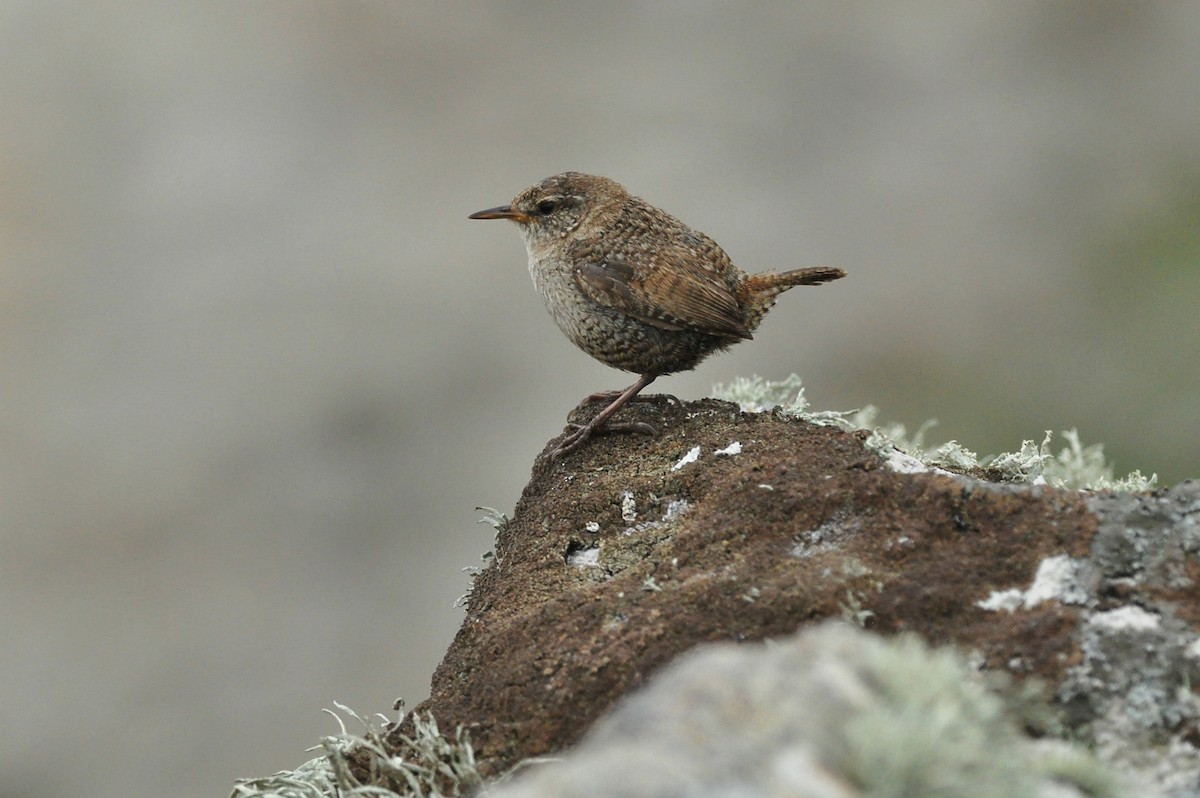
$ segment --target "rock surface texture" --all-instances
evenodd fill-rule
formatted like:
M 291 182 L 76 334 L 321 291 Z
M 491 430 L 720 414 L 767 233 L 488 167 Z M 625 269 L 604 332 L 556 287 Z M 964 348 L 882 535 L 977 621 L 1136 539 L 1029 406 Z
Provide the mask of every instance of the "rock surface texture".
M 1152 798 L 1162 796 L 1151 787 L 1124 785 L 1094 760 L 1062 743 L 1052 745 L 1027 738 L 1001 701 L 951 649 L 928 650 L 913 634 L 887 640 L 848 625 L 831 622 L 768 644 L 709 644 L 687 653 L 652 678 L 648 687 L 625 698 L 562 761 L 541 765 L 488 793 L 493 798 L 548 798 L 705 796 L 803 798 L 861 798 L 891 796 L 958 798 L 1075 798 L 1124 795 Z
M 825 619 L 846 619 L 886 638 L 907 631 L 933 646 L 952 644 L 982 670 L 1040 680 L 1049 696 L 1054 733 L 1084 742 L 1149 795 L 1200 796 L 1200 701 L 1191 686 L 1200 684 L 1200 483 L 1193 481 L 1148 495 L 1093 494 L 929 472 L 898 473 L 864 445 L 867 433 L 849 433 L 772 413 L 744 414 L 733 404 L 709 400 L 683 405 L 643 402 L 621 411 L 660 428 L 660 436 L 602 435 L 557 464 L 541 457 L 510 521 L 498 530 L 494 558 L 474 581 L 463 626 L 433 678 L 432 696 L 415 711 L 432 712 L 443 729 L 466 728 L 485 773 L 498 774 L 522 760 L 570 748 L 623 697 L 689 649 L 714 641 L 747 642 L 792 635 Z M 716 752 L 723 746 L 722 717 L 710 702 L 744 703 L 744 682 L 730 653 L 716 664 L 730 695 L 696 694 L 694 729 Z M 841 655 L 847 679 L 866 678 L 845 630 L 822 631 L 829 653 L 800 638 L 808 657 L 836 670 Z M 869 794 L 835 769 L 826 787 L 803 794 L 835 796 Z M 1064 785 L 1031 794 L 1126 794 Z M 769 659 L 772 649 L 745 647 Z M 805 748 L 788 767 L 814 754 Z

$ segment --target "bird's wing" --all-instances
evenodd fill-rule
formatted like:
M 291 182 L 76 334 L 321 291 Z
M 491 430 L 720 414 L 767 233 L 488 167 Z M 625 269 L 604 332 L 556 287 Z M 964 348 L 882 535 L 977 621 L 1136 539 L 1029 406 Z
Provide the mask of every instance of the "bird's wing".
M 587 262 L 575 268 L 575 280 L 582 291 L 591 301 L 665 330 L 691 329 L 707 333 L 749 339 L 750 335 L 735 296 L 721 275 L 678 254 L 658 253 L 655 262 L 636 266 L 627 261 L 611 257 L 597 262 Z

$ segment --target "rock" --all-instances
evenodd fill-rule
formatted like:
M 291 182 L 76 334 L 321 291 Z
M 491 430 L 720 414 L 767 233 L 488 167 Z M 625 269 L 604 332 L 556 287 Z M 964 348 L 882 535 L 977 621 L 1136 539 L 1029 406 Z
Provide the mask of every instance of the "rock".
M 872 796 L 942 796 L 946 798 L 1039 798 L 1117 794 L 1113 779 L 1095 762 L 1062 746 L 1052 753 L 1023 735 L 999 698 L 949 649 L 930 651 L 913 634 L 887 640 L 836 622 L 829 622 L 774 644 L 711 644 L 696 648 L 651 678 L 650 685 L 625 698 L 563 760 L 535 766 L 509 784 L 487 792 L 493 798 L 664 798 L 700 795 L 829 798 Z
M 1150 779 L 1176 798 L 1200 795 L 1196 694 L 1200 608 L 1197 530 L 1200 483 L 1142 495 L 1096 495 L 1041 486 L 1001 484 L 939 472 L 898 473 L 863 445 L 866 437 L 773 414 L 742 414 L 734 405 L 708 400 L 679 406 L 646 402 L 621 411 L 660 428 L 660 436 L 601 435 L 559 463 L 540 458 L 511 520 L 498 530 L 494 561 L 474 580 L 464 623 L 434 676 L 431 697 L 415 711 L 434 714 L 443 729 L 466 728 L 485 774 L 500 774 L 520 761 L 572 747 L 618 701 L 685 652 L 712 641 L 746 642 L 786 637 L 828 618 L 845 618 L 883 636 L 909 631 L 931 645 L 954 645 L 985 670 L 1043 682 L 1052 694 L 1058 733 L 1087 742 L 1133 777 Z M 800 746 L 776 752 L 781 769 L 821 760 L 817 751 Z M 734 678 L 727 698 L 708 696 L 707 701 L 739 703 L 749 686 Z M 711 667 L 720 671 L 737 652 L 724 651 Z M 843 664 L 859 679 L 867 678 L 852 660 Z M 687 727 L 692 721 L 683 716 L 661 721 Z M 664 785 L 683 774 L 660 772 Z M 986 735 L 1002 733 L 984 722 Z

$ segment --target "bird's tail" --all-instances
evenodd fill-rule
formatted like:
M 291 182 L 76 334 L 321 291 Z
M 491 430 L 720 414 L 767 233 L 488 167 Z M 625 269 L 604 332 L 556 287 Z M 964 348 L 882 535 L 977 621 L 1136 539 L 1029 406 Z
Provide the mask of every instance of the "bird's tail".
M 776 297 L 781 293 L 795 286 L 806 285 L 818 285 L 844 277 L 847 272 L 837 267 L 812 267 L 783 272 L 756 274 L 749 275 L 738 287 L 740 304 L 746 309 L 748 327 L 751 331 L 756 328 L 762 317 L 773 305 Z
M 817 285 L 844 277 L 847 273 L 839 268 L 821 266 L 787 271 L 780 273 L 770 273 L 751 276 L 757 284 L 756 290 L 763 291 L 775 290 L 775 295 L 794 286 L 805 285 Z

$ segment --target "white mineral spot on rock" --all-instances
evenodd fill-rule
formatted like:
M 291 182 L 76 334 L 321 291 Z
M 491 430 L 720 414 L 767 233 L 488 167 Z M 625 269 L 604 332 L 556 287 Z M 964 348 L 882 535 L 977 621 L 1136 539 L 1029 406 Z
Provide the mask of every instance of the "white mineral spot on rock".
M 1027 610 L 1045 601 L 1052 600 L 1066 601 L 1074 584 L 1077 568 L 1077 562 L 1065 554 L 1047 558 L 1040 563 L 1033 583 L 1025 594 L 1024 606 Z
M 890 454 L 887 461 L 887 466 L 892 470 L 899 473 L 923 473 L 931 470 L 920 459 L 895 449 L 893 449 Z
M 1018 609 L 1031 609 L 1046 601 L 1055 600 L 1065 603 L 1081 603 L 1087 598 L 1075 584 L 1079 563 L 1067 555 L 1057 555 L 1045 559 L 1040 563 L 1032 584 L 1027 590 L 1011 589 L 993 592 L 989 597 L 976 603 L 980 608 L 993 611 L 1004 610 L 1012 612 Z
M 689 502 L 685 499 L 680 499 L 669 502 L 665 513 L 662 520 L 664 522 L 670 522 L 676 519 L 689 509 Z
M 690 450 L 677 462 L 671 467 L 672 471 L 680 470 L 682 467 L 698 460 L 701 450 L 698 445 Z
M 724 448 L 714 452 L 715 455 L 720 456 L 730 456 L 740 454 L 742 450 L 742 446 L 739 441 L 734 441 Z
M 1103 627 L 1112 630 L 1153 630 L 1159 626 L 1159 616 L 1136 606 L 1127 606 L 1112 610 L 1094 613 L 1088 621 L 1090 625 Z
M 598 567 L 600 563 L 600 548 L 597 546 L 579 550 L 567 555 L 567 564 L 576 567 Z
M 1024 592 L 1018 589 L 1010 589 L 1001 591 L 994 591 L 985 599 L 976 602 L 977 607 L 991 611 L 998 611 L 1003 610 L 1012 612 L 1024 605 Z
M 626 491 L 621 494 L 621 515 L 624 522 L 629 523 L 633 523 L 637 517 L 636 506 L 633 492 Z

